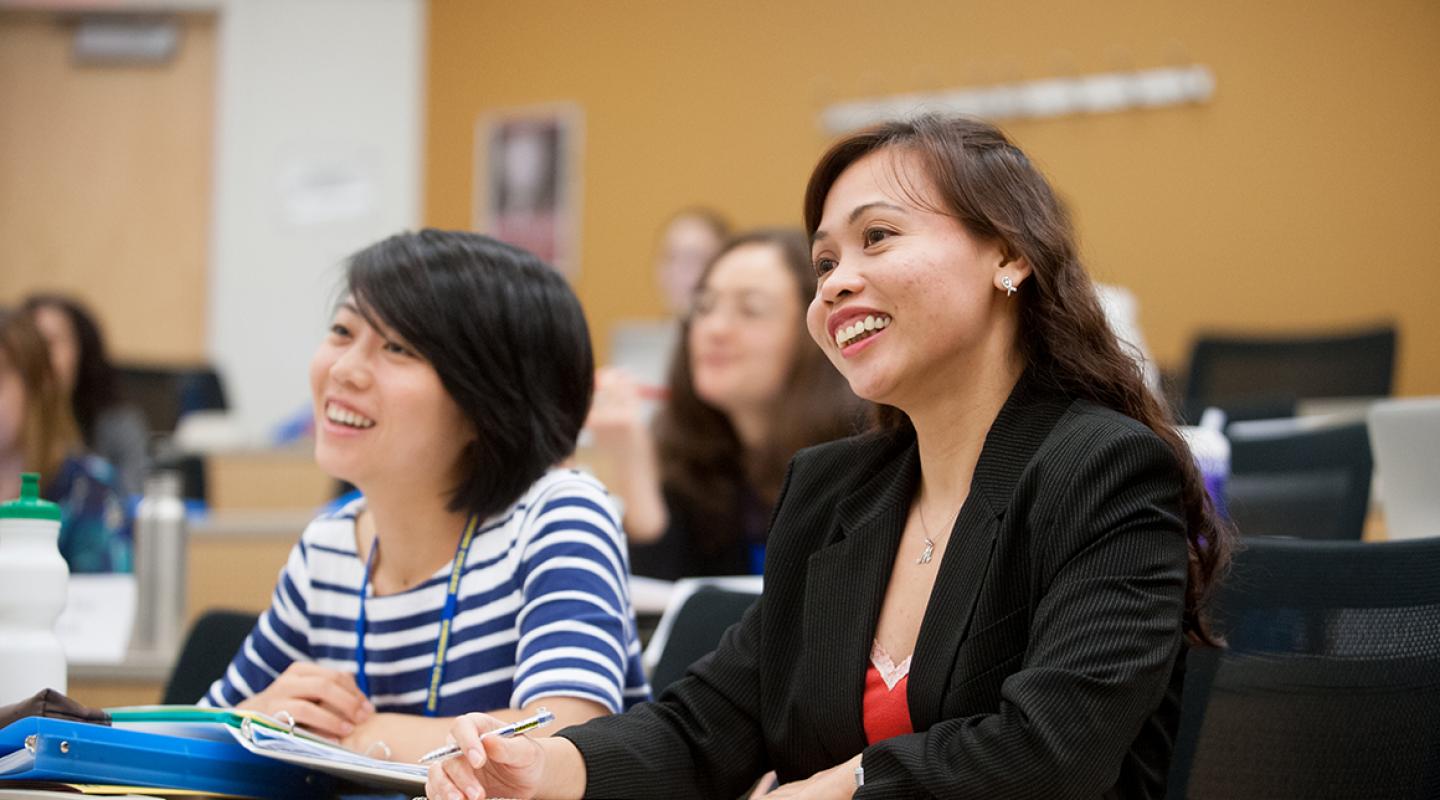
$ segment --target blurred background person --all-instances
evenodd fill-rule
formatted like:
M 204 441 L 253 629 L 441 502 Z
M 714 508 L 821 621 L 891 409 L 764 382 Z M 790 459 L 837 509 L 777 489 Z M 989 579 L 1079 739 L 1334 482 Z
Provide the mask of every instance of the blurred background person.
M 121 489 L 128 495 L 140 495 L 149 465 L 147 424 L 139 409 L 122 401 L 117 371 L 109 360 L 104 336 L 95 318 L 87 308 L 74 299 L 59 294 L 37 294 L 28 298 L 23 305 L 48 345 L 50 359 L 63 396 L 67 399 L 85 447 L 111 464 L 115 469 Z
M 133 547 L 130 521 L 114 469 L 101 458 L 86 452 L 58 379 L 52 367 L 45 341 L 26 312 L 0 310 L 0 499 L 19 496 L 21 472 L 39 472 L 42 497 L 61 506 L 62 520 L 58 546 L 72 573 L 131 572 Z
M 725 243 L 730 231 L 729 224 L 720 213 L 710 208 L 696 206 L 683 209 L 670 217 L 663 227 L 655 254 L 654 279 L 669 316 L 662 319 L 629 319 L 615 322 L 610 329 L 610 364 L 622 370 L 653 398 L 642 405 L 647 421 L 656 409 L 652 399 L 660 394 L 656 389 L 664 384 L 668 367 L 678 342 L 678 320 L 688 313 L 694 287 L 705 267 Z
M 622 371 L 602 370 L 588 423 L 595 444 L 611 464 L 611 489 L 622 498 L 633 573 L 661 578 L 758 573 L 762 570 L 766 529 L 789 459 L 801 448 L 854 433 L 862 418 L 863 405 L 820 351 L 809 343 L 804 330 L 804 310 L 816 287 L 805 238 L 798 230 L 776 229 L 744 233 L 730 240 L 700 276 L 672 363 L 667 392 L 652 429 L 643 421 L 643 388 Z
M 725 244 L 730 232 L 730 225 L 719 212 L 706 207 L 696 206 L 680 210 L 668 220 L 663 230 L 655 264 L 655 276 L 667 308 L 677 318 L 682 317 L 689 311 L 692 293 L 705 267 Z

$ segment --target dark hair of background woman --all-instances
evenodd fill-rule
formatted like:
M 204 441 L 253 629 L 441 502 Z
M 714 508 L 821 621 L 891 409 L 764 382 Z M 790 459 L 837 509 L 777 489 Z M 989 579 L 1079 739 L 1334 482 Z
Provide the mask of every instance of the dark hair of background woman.
M 109 360 L 102 333 L 92 314 L 83 306 L 74 300 L 60 295 L 42 294 L 29 297 L 22 306 L 25 312 L 33 315 L 36 310 L 47 307 L 59 310 L 66 316 L 75 335 L 77 349 L 75 379 L 70 395 L 72 411 L 86 447 L 96 447 L 96 422 L 104 410 L 121 402 L 117 372 Z
M 564 279 L 532 253 L 478 234 L 428 229 L 394 235 L 351 256 L 346 287 L 366 321 L 393 332 L 435 369 L 442 384 L 476 430 L 476 440 L 463 452 L 463 478 L 451 491 L 450 509 L 488 517 L 508 507 L 549 468 L 572 454 L 592 397 L 594 364 L 587 324 L 578 299 Z
M 1107 321 L 1091 281 L 1081 264 L 1068 212 L 1040 172 L 997 128 L 976 119 L 927 115 L 915 119 L 881 124 L 853 134 L 833 145 L 814 169 L 805 194 L 804 224 L 811 235 L 818 229 L 828 191 L 846 168 L 869 153 L 887 149 L 915 154 L 938 192 L 939 212 L 956 218 L 972 236 L 1000 243 L 1007 258 L 1025 257 L 1032 269 L 1031 279 L 1020 284 L 1016 298 L 1020 303 L 1019 343 L 1031 373 L 1068 394 L 1120 412 L 1146 425 L 1170 447 L 1182 472 L 1190 554 L 1184 620 L 1185 633 L 1194 644 L 1217 644 L 1204 609 L 1210 590 L 1227 563 L 1234 530 L 1217 517 L 1189 449 L 1171 421 L 1173 416 L 1146 386 L 1138 363 L 1120 347 Z M 899 409 L 885 407 L 877 417 L 881 428 L 910 424 Z M 912 191 L 912 199 L 922 206 L 929 201 Z
M 863 417 L 864 404 L 853 395 L 847 383 L 804 331 L 797 337 L 790 370 L 773 417 L 768 445 L 763 451 L 747 454 L 726 415 L 696 396 L 690 365 L 689 334 L 691 319 L 682 320 L 682 329 L 669 371 L 668 399 L 656 418 L 656 435 L 664 490 L 692 510 L 693 534 L 703 553 L 718 553 L 740 536 L 739 499 L 747 483 L 768 506 L 776 501 L 789 459 L 800 449 L 855 433 Z M 729 239 L 704 270 L 695 290 L 700 292 L 718 260 L 739 247 L 758 244 L 773 247 L 794 279 L 802 314 L 815 292 L 816 282 L 805 237 L 796 229 L 758 230 Z

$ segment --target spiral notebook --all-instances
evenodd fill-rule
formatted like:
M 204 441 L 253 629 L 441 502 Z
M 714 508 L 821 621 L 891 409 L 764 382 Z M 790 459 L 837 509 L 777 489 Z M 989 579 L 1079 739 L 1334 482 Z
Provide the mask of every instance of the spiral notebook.
M 408 792 L 423 791 L 428 768 L 421 765 L 373 758 L 353 752 L 337 744 L 257 712 L 189 706 L 158 705 L 115 708 L 107 709 L 115 726 L 185 736 L 233 741 L 252 754 L 321 772 L 367 786 Z

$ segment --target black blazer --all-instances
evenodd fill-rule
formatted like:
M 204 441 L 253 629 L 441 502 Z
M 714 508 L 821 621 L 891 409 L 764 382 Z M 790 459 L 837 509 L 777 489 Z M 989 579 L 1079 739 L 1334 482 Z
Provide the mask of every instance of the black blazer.
M 862 725 L 862 694 L 875 625 L 910 503 L 918 486 L 919 464 L 913 431 L 871 434 L 804 450 L 794 459 L 772 524 L 763 598 L 725 636 L 720 646 L 657 702 L 564 731 L 586 758 L 589 797 L 735 797 L 769 768 L 783 781 L 802 779 L 862 752 L 866 783 L 854 797 L 1078 798 L 1163 796 L 1178 713 L 1183 670 L 1182 619 L 1188 559 L 1177 460 L 1163 442 L 1140 423 L 1111 411 L 1044 391 L 1028 376 L 1018 384 L 987 435 L 968 496 L 953 529 L 919 633 L 908 684 L 908 706 L 916 732 L 867 746 Z

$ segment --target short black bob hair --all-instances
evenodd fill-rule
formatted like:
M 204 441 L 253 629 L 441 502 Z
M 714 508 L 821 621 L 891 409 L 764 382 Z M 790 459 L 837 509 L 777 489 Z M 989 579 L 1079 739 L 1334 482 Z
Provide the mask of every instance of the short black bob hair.
M 595 366 L 587 324 L 579 300 L 561 275 L 527 251 L 476 233 L 426 229 L 394 235 L 354 254 L 348 261 L 346 284 L 353 303 L 370 324 L 389 329 L 432 365 L 446 390 L 473 426 L 477 437 L 462 453 L 462 479 L 451 491 L 449 509 L 489 517 L 509 507 L 549 468 L 572 454 L 591 401 Z

